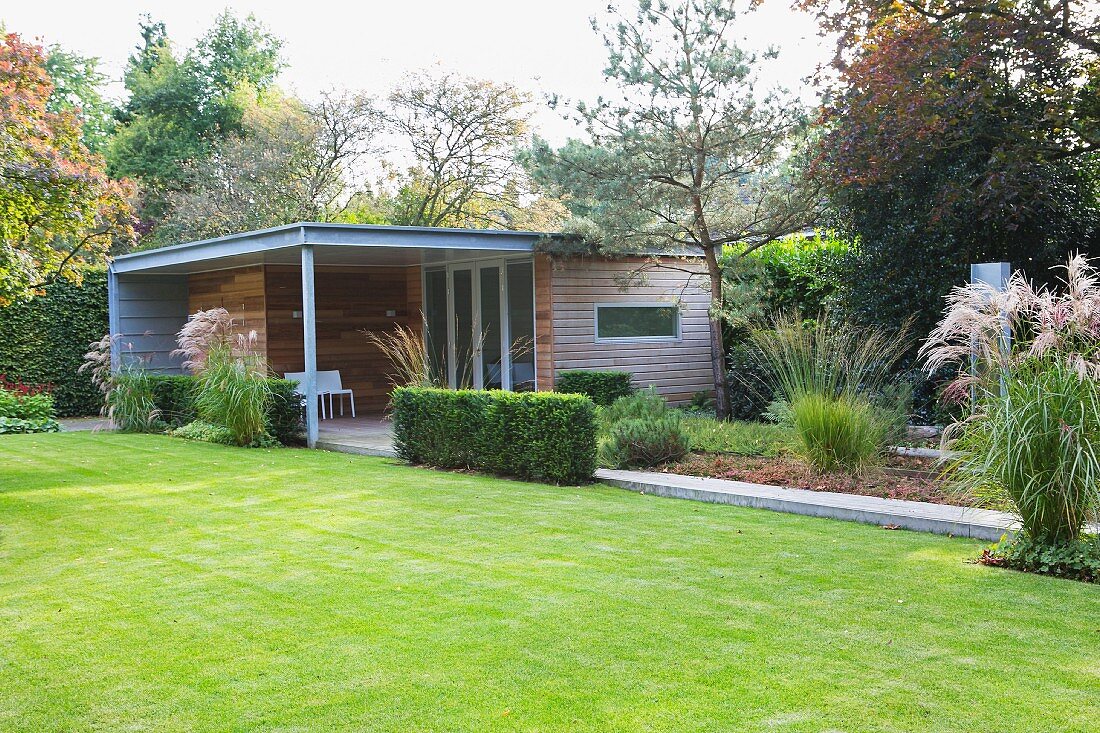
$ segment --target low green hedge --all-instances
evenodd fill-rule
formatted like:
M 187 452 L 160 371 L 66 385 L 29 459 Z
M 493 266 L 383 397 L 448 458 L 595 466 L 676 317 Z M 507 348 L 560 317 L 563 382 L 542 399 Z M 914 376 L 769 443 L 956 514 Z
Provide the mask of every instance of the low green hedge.
M 178 428 L 191 423 L 196 419 L 194 401 L 195 379 L 190 375 L 150 375 L 149 380 L 155 404 L 160 413 L 160 418 L 171 428 Z M 267 428 L 272 437 L 285 445 L 296 445 L 304 442 L 303 428 L 301 415 L 303 398 L 294 391 L 296 382 L 272 377 L 269 381 L 273 397 L 267 416 Z
M 469 468 L 527 479 L 562 484 L 580 484 L 591 480 L 596 464 L 596 425 L 595 406 L 589 397 L 576 394 L 459 390 L 401 387 L 393 392 L 393 417 L 395 446 L 399 456 L 410 462 L 446 468 Z
M 558 375 L 555 390 L 560 393 L 582 394 L 590 397 L 595 404 L 602 406 L 611 405 L 618 398 L 632 394 L 636 391 L 632 381 L 632 373 L 624 371 L 571 370 L 562 372 Z

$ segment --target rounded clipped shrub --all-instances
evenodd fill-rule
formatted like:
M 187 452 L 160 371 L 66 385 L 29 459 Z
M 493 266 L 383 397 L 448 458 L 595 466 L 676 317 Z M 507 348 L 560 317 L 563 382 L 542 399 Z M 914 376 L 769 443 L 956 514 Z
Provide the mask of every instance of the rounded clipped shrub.
M 682 427 L 679 415 L 673 411 L 657 417 L 628 418 L 617 421 L 610 428 L 602 447 L 604 460 L 615 467 L 652 467 L 684 457 L 690 447 L 689 440 Z
M 558 375 L 555 388 L 556 392 L 587 395 L 596 405 L 603 406 L 611 405 L 616 399 L 635 393 L 631 372 L 620 371 L 570 370 L 562 372 Z

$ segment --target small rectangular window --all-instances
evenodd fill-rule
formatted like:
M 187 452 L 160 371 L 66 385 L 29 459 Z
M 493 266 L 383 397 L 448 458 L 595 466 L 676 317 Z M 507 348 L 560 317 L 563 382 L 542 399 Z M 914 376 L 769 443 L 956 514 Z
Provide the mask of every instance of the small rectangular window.
M 595 309 L 596 333 L 596 341 L 615 340 L 644 340 L 661 341 L 678 340 L 680 336 L 680 312 L 678 306 L 661 304 L 596 304 Z

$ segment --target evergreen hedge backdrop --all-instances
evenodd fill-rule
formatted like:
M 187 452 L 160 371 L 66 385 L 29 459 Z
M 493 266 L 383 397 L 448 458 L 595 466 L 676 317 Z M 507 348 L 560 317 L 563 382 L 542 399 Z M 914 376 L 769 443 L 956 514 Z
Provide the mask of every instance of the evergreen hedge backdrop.
M 48 286 L 44 294 L 0 308 L 0 373 L 13 381 L 53 385 L 52 391 L 59 416 L 93 415 L 98 413 L 101 405 L 100 395 L 86 374 L 76 373 L 91 342 L 99 340 L 108 331 L 108 309 L 105 271 L 86 272 L 81 286 L 62 279 Z

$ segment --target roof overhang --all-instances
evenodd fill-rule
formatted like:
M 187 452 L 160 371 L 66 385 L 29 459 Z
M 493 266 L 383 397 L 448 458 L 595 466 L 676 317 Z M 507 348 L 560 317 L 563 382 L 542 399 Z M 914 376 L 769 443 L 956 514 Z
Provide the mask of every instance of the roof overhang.
M 306 244 L 313 245 L 315 263 L 319 266 L 338 265 L 410 266 L 534 252 L 539 241 L 560 236 L 550 233 L 420 227 L 311 223 L 297 223 L 288 225 L 177 245 L 119 256 L 112 262 L 111 269 L 118 274 L 185 274 L 263 264 L 298 265 L 301 261 L 300 247 Z

